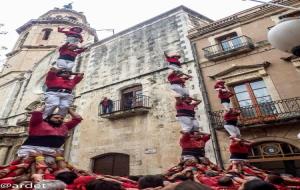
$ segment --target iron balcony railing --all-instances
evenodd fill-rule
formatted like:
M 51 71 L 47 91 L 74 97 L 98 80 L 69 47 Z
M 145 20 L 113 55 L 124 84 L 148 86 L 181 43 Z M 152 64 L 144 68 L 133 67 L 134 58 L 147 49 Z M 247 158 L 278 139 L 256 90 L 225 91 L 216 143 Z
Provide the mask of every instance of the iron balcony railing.
M 246 36 L 237 36 L 227 40 L 225 40 L 221 42 L 218 44 L 203 48 L 204 54 L 204 56 L 208 59 L 214 59 L 214 58 L 227 56 L 232 54 L 235 52 L 239 52 L 239 50 L 252 50 L 254 47 L 254 45 L 251 39 L 252 38 L 250 38 Z
M 130 110 L 138 108 L 150 108 L 150 97 L 143 95 L 138 95 L 133 97 L 131 98 L 133 99 L 129 99 L 119 100 L 113 101 L 112 106 L 111 108 L 103 109 L 102 105 L 99 105 L 99 114 L 100 116 L 103 115 L 115 113 L 117 112 Z
M 282 121 L 289 121 L 295 119 L 300 118 L 300 96 L 295 98 L 285 99 L 281 100 L 273 101 L 242 107 L 234 108 L 241 112 L 240 117 L 239 115 L 238 125 L 242 127 L 252 126 L 266 124 L 274 123 L 278 123 Z M 224 110 L 219 110 L 221 111 L 210 112 L 210 117 L 214 128 L 217 129 L 223 128 L 224 124 L 223 116 L 225 112 Z

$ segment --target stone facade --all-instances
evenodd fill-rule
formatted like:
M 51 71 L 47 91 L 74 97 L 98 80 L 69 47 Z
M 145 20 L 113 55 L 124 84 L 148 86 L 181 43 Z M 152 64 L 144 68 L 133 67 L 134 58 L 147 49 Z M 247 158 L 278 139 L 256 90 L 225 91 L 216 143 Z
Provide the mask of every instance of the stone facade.
M 202 99 L 199 86 L 198 70 L 189 41 L 186 37 L 191 28 L 208 24 L 211 20 L 185 7 L 181 6 L 130 28 L 101 41 L 90 44 L 89 50 L 80 55 L 77 60 L 76 71 L 85 72 L 84 80 L 77 86 L 75 94 L 75 103 L 77 110 L 85 120 L 72 133 L 65 146 L 65 154 L 72 164 L 84 169 L 92 169 L 94 158 L 109 153 L 121 153 L 129 156 L 130 175 L 160 173 L 178 162 L 180 157 L 179 136 L 180 127 L 175 117 L 175 101 L 166 78 L 168 71 L 163 52 L 181 52 L 184 71 L 194 77 L 187 85 L 192 96 L 197 98 Z M 50 66 L 57 57 L 57 50 L 56 46 L 62 44 L 63 36 L 56 34 L 52 39 L 55 46 L 48 51 L 25 64 L 21 60 L 28 60 L 25 56 L 18 58 L 18 53 L 12 52 L 12 59 L 18 60 L 15 67 L 11 62 L 12 67 L 5 70 L 2 76 L 11 83 L 11 75 L 19 76 L 19 72 L 12 72 L 8 69 L 24 69 L 23 75 L 15 79 L 18 83 L 14 84 L 17 91 L 10 91 L 6 87 L 0 94 L 14 93 L 8 99 L 7 95 L 2 97 L 4 123 L 3 127 L 7 131 L 11 131 L 6 126 L 11 125 L 14 129 L 17 122 L 23 124 L 29 118 L 23 112 L 30 110 L 41 97 L 44 78 L 46 73 Z M 130 111 L 130 116 L 110 118 L 105 116 L 99 116 L 99 103 L 105 95 L 115 101 L 122 99 L 122 91 L 127 88 L 138 85 L 142 87 L 142 95 L 150 98 L 147 110 L 140 115 L 141 109 L 137 107 L 136 111 Z M 204 105 L 200 104 L 196 116 L 205 132 L 210 132 Z M 1 149 L 2 160 L 8 161 L 7 155 L 13 155 L 16 145 L 13 149 L 5 148 Z M 214 153 L 211 142 L 207 147 L 207 154 L 213 161 Z M 88 35 L 84 39 L 87 43 L 92 36 Z M 46 25 L 54 28 L 61 25 Z M 18 145 L 22 142 L 23 138 L 19 138 Z M 18 30 L 22 30 L 28 25 L 24 25 Z M 58 14 L 56 9 L 52 15 Z M 124 112 L 118 112 L 120 116 Z M 4 152 L 7 157 L 3 158 Z M 26 130 L 21 133 L 26 134 Z
M 233 89 L 233 87 L 239 85 L 258 80 L 262 80 L 266 87 L 267 93 L 272 99 L 273 110 L 277 110 L 279 112 L 274 111 L 275 123 L 255 122 L 242 128 L 242 136 L 247 139 L 253 140 L 257 144 L 265 142 L 277 142 L 289 144 L 294 146 L 300 148 L 299 140 L 296 137 L 300 130 L 299 118 L 297 117 L 300 113 L 299 104 L 300 89 L 297 87 L 300 81 L 300 77 L 298 69 L 298 59 L 292 59 L 291 55 L 280 51 L 271 47 L 267 40 L 267 36 L 268 28 L 272 27 L 279 21 L 280 17 L 292 12 L 293 11 L 262 5 L 235 14 L 215 22 L 203 27 L 197 27 L 189 32 L 189 37 L 197 52 L 198 63 L 202 74 L 201 76 L 207 96 L 208 110 L 216 115 L 217 111 L 223 109 L 217 96 L 214 86 L 217 79 L 221 79 L 225 80 L 228 87 Z M 215 130 L 220 147 L 221 157 L 225 166 L 229 164 L 229 142 L 228 135 L 224 129 Z M 296 118 L 293 122 L 289 121 L 282 122 L 283 114 L 289 114 L 291 110 L 284 106 L 296 108 L 293 113 Z M 282 158 L 280 154 L 278 157 L 260 158 L 262 159 L 254 161 L 268 163 Z M 298 7 L 300 6 L 299 1 L 288 0 L 290 1 L 280 1 L 281 3 Z M 297 163 L 298 159 L 296 152 L 289 159 Z M 211 125 L 216 125 L 214 115 L 210 116 Z M 235 96 L 232 100 L 235 107 L 239 105 Z M 222 120 L 222 114 L 217 117 Z M 235 42 L 239 43 L 239 46 L 234 45 Z M 249 39 L 249 41 L 243 41 L 243 39 Z M 226 51 L 226 43 L 229 46 Z M 284 105 L 285 103 L 290 105 Z

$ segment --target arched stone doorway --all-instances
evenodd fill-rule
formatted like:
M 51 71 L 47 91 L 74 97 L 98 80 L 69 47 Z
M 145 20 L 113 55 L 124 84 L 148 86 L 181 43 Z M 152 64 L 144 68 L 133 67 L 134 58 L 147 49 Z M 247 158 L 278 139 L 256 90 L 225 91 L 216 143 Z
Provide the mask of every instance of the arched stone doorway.
M 296 176 L 300 176 L 300 149 L 293 145 L 284 142 L 276 141 L 264 141 L 266 142 L 261 142 L 253 146 L 249 157 L 251 164 L 259 168 L 274 171 L 274 172 L 285 173 L 291 174 Z
M 93 166 L 92 168 L 93 172 L 108 175 L 125 176 L 129 176 L 129 155 L 120 153 L 106 153 L 108 154 L 104 154 L 94 157 L 93 160 Z

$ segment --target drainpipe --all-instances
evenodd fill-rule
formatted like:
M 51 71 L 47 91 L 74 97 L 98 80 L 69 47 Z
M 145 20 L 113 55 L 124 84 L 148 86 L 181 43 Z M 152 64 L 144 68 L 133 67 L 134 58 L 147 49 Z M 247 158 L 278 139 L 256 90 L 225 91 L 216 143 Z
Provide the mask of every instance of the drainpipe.
M 202 70 L 201 70 L 198 57 L 199 53 L 198 55 L 197 47 L 195 43 L 192 43 L 191 45 L 194 57 L 196 64 L 196 72 L 198 73 L 199 79 L 199 84 L 202 95 L 206 114 L 208 118 L 208 122 L 211 135 L 212 139 L 212 142 L 214 153 L 216 157 L 216 161 L 219 166 L 223 169 L 224 169 L 224 166 L 222 160 L 222 156 L 221 158 L 219 143 L 217 137 L 216 132 L 213 127 L 211 120 L 211 116 L 209 113 L 211 110 L 210 104 L 209 104 L 207 91 L 205 85 L 203 78 Z

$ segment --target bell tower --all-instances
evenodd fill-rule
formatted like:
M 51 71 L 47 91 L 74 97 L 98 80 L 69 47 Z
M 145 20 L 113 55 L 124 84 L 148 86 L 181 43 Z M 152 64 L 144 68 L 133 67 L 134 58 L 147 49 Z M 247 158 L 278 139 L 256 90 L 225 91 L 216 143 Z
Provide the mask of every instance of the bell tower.
M 10 72 L 23 72 L 30 71 L 36 62 L 40 61 L 44 57 L 55 50 L 59 46 L 63 44 L 65 40 L 65 35 L 57 31 L 57 27 L 69 28 L 74 26 L 78 26 L 83 28 L 82 36 L 84 41 L 81 45 L 85 46 L 98 40 L 97 38 L 95 30 L 91 28 L 85 17 L 82 12 L 78 12 L 73 10 L 71 5 L 65 5 L 64 8 L 55 8 L 49 11 L 38 18 L 29 21 L 17 29 L 19 37 L 14 47 L 11 52 L 7 54 L 7 61 L 6 63 L 7 67 L 3 69 L 2 75 L 6 74 Z

